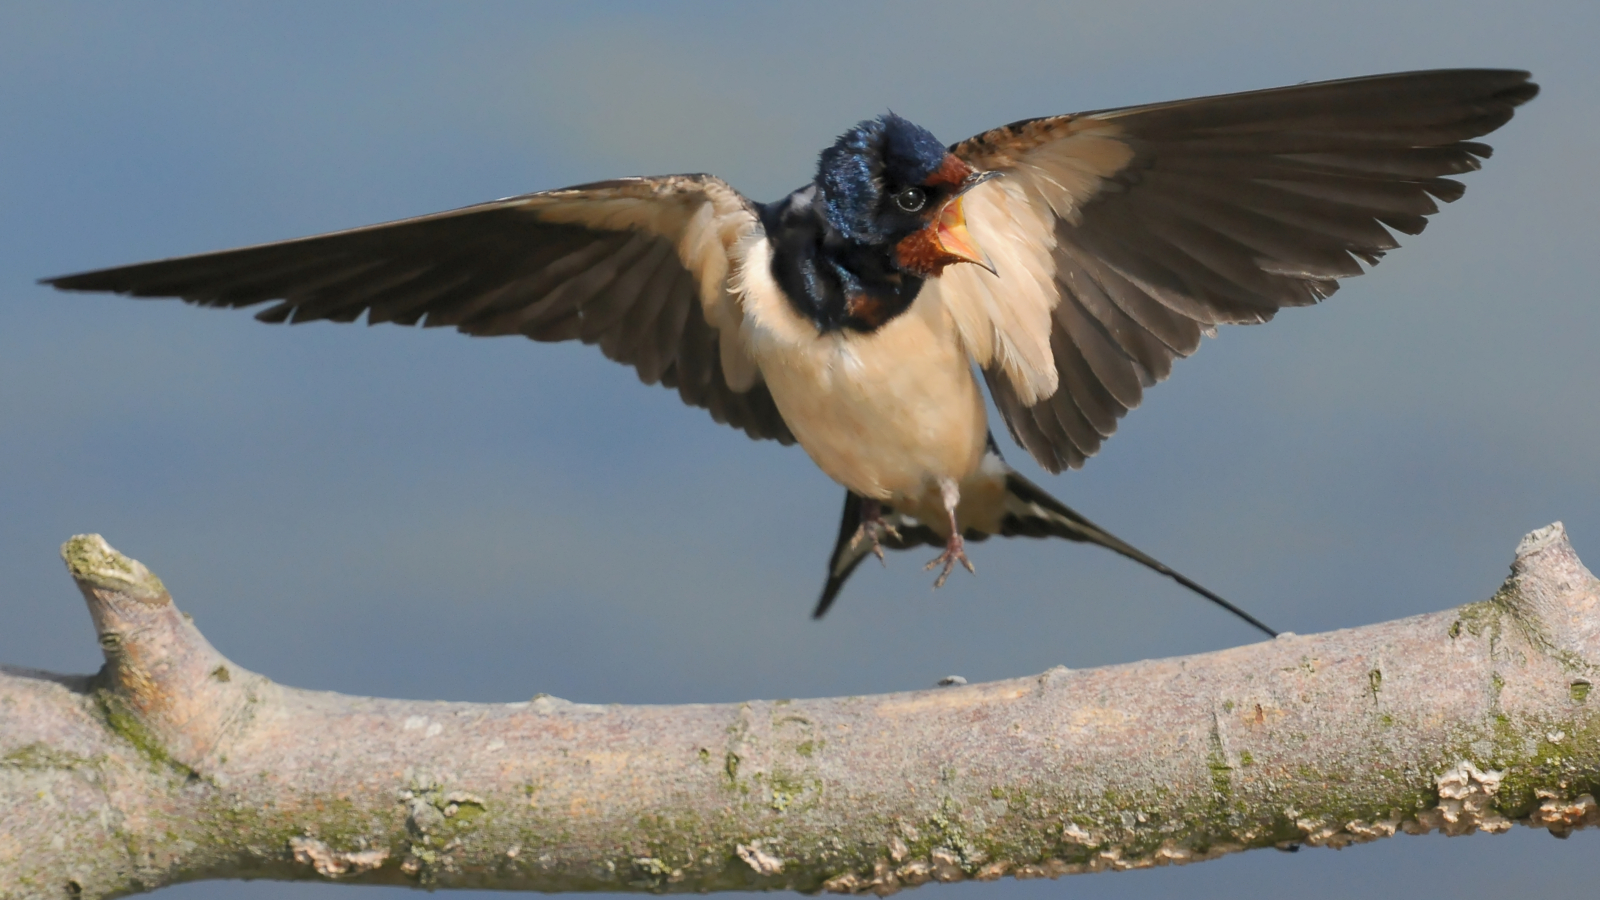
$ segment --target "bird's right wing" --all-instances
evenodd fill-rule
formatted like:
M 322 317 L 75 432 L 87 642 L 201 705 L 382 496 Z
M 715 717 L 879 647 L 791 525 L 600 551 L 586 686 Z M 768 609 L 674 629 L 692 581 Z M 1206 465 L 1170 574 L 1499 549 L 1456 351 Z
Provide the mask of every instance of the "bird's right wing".
M 611 359 L 632 365 L 643 382 L 675 387 L 683 400 L 752 436 L 794 442 L 739 334 L 741 311 L 728 289 L 734 246 L 761 227 L 752 205 L 725 182 L 705 174 L 628 178 L 520 196 L 431 215 L 305 238 L 45 279 L 65 291 L 108 291 L 142 297 L 176 297 L 202 306 L 241 307 L 279 300 L 256 316 L 264 322 L 353 321 L 365 313 L 369 322 L 448 327 L 476 336 L 520 334 L 538 341 L 578 340 L 597 345 Z

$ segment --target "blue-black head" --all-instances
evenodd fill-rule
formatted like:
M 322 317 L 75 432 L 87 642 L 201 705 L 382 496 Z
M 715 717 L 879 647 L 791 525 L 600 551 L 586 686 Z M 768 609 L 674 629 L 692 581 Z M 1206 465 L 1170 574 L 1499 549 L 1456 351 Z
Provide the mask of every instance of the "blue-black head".
M 965 227 L 960 195 L 998 173 L 980 172 L 950 152 L 928 131 L 892 113 L 858 124 L 821 153 L 816 181 L 778 202 L 762 206 L 763 227 L 772 246 L 771 271 L 780 288 L 798 312 L 810 318 L 822 332 L 843 329 L 872 332 L 910 308 L 926 279 L 936 277 L 953 262 L 972 262 L 993 270 Z
M 966 231 L 959 196 L 996 173 L 980 172 L 949 152 L 929 131 L 892 112 L 857 124 L 821 153 L 816 183 L 824 219 L 844 240 L 867 247 L 882 248 L 897 269 L 923 277 L 937 276 L 947 264 L 965 261 L 990 267 Z
M 928 203 L 925 190 L 917 190 L 944 165 L 947 152 L 943 144 L 927 130 L 892 112 L 859 123 L 821 153 L 816 180 L 829 224 L 848 240 L 869 244 L 889 244 L 924 224 L 918 215 Z

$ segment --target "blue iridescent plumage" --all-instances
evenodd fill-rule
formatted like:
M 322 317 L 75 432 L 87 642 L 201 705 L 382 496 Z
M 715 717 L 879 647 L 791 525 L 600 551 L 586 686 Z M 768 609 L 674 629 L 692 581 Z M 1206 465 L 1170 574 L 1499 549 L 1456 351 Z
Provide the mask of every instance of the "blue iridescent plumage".
M 901 223 L 882 219 L 884 190 L 897 185 L 919 185 L 940 167 L 947 149 L 930 132 L 892 112 L 857 124 L 821 153 L 816 181 L 827 222 L 848 240 L 872 244 L 892 239 L 891 228 Z

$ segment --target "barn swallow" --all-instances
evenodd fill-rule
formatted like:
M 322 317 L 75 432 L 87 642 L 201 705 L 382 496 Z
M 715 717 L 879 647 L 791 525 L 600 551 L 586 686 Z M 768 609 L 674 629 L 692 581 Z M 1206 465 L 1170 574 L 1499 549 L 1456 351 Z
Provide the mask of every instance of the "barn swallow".
M 1265 625 L 1082 517 L 1010 468 L 991 438 L 978 370 L 1013 438 L 1048 472 L 1081 467 L 1143 395 L 1220 324 L 1267 322 L 1281 307 L 1314 305 L 1398 245 L 1393 233 L 1418 234 L 1439 205 L 1461 197 L 1464 185 L 1447 177 L 1477 169 L 1491 150 L 1472 139 L 1496 130 L 1539 91 L 1526 71 L 1439 70 L 1376 76 L 1019 121 L 946 147 L 928 131 L 892 113 L 859 123 L 822 152 L 814 180 L 774 203 L 754 202 L 710 174 L 625 178 L 524 195 L 426 216 L 317 236 L 45 279 L 59 289 L 176 298 L 204 306 L 245 307 L 277 300 L 255 318 L 275 323 L 321 320 L 452 327 L 473 336 L 521 334 L 538 341 L 581 340 L 756 439 L 798 442 L 824 472 L 847 489 L 844 517 L 816 615 L 822 615 L 865 554 L 927 543 L 939 547 L 937 587 L 958 564 L 972 570 L 964 544 L 992 535 L 1054 536 L 1100 544 L 1178 580 L 1269 633 Z

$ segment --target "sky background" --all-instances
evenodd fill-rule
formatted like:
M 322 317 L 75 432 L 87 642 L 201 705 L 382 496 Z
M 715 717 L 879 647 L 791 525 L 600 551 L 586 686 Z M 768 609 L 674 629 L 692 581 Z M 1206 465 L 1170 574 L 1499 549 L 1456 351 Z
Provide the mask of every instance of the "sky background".
M 65 671 L 94 671 L 100 652 L 56 549 L 71 534 L 94 531 L 156 571 L 214 644 L 238 663 L 293 686 L 415 698 L 513 702 L 544 692 L 578 701 L 660 703 L 867 693 L 926 687 L 948 673 L 979 680 L 1217 649 L 1255 640 L 1254 632 L 1174 585 L 1102 550 L 1058 543 L 989 541 L 935 594 L 920 551 L 863 567 L 825 621 L 809 620 L 843 496 L 796 448 L 754 443 L 585 347 L 358 325 L 265 326 L 242 313 L 44 290 L 37 277 L 333 230 L 619 175 L 713 171 L 757 199 L 773 199 L 811 178 L 817 151 L 854 122 L 892 108 L 950 141 L 1023 117 L 1407 69 L 1483 65 L 1532 69 L 1545 92 L 1491 140 L 1497 154 L 1425 232 L 1320 307 L 1288 311 L 1269 326 L 1226 329 L 1154 391 L 1084 471 L 1045 477 L 1014 447 L 1008 458 L 1086 515 L 1280 628 L 1305 634 L 1441 609 L 1491 595 L 1525 531 L 1563 519 L 1581 555 L 1600 561 L 1600 388 L 1596 147 L 1600 145 L 1600 3 L 1573 2 L 1213 2 L 760 4 L 80 3 L 54 1 L 0 6 L 0 662 Z M 1338 898 L 1390 893 L 1474 898 L 1592 892 L 1597 834 L 1560 841 L 1521 828 L 1504 837 L 1401 838 L 1339 852 L 1253 853 L 1180 869 L 920 889 L 920 894 L 982 898 Z M 401 897 L 399 889 L 214 882 L 165 890 L 162 899 Z

